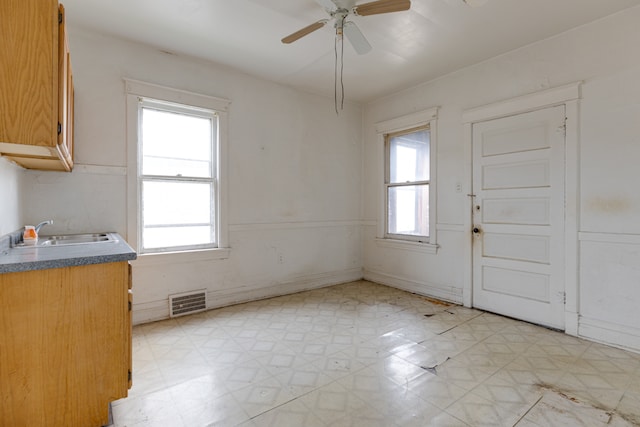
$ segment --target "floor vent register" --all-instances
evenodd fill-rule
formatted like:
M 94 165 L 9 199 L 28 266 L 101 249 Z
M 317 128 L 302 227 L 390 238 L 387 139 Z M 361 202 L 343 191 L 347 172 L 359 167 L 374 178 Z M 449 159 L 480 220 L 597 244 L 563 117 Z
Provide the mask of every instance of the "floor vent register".
M 203 311 L 206 310 L 207 305 L 206 302 L 206 290 L 201 290 L 197 291 L 193 291 L 184 293 L 169 295 L 170 311 L 170 317 L 176 317 Z

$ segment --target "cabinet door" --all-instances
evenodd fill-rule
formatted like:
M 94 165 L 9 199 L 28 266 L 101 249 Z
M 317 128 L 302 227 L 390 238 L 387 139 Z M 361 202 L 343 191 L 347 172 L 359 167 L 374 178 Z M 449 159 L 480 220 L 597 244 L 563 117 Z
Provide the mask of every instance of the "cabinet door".
M 0 274 L 0 345 L 0 425 L 17 427 L 102 426 L 108 423 L 108 402 L 127 396 L 129 360 L 126 353 L 131 349 L 128 303 L 128 262 L 112 263 L 17 273 Z
M 57 139 L 58 65 L 58 0 L 3 0 L 0 18 L 0 38 L 2 46 L 2 55 L 0 55 L 0 94 L 0 143 L 22 144 L 29 147 L 29 155 L 50 155 Z M 11 152 L 11 147 L 2 146 L 4 152 Z
M 128 337 L 126 341 L 128 346 L 127 351 L 128 379 L 128 388 L 130 389 L 132 386 L 133 360 L 132 349 L 132 308 L 133 304 L 132 277 L 132 268 L 131 264 L 128 264 L 128 323 L 126 326 Z
M 0 37 L 2 48 L 0 59 L 0 126 L 0 153 L 26 168 L 48 170 L 72 171 L 73 163 L 73 83 L 64 16 L 64 7 L 58 5 L 58 0 L 3 0 L 0 18 Z
M 59 5 L 59 10 L 60 22 L 59 26 L 58 39 L 59 80 L 58 89 L 58 128 L 57 147 L 60 159 L 66 164 L 66 169 L 71 170 L 73 166 L 73 113 L 74 93 L 72 73 L 66 25 L 65 11 L 63 5 Z

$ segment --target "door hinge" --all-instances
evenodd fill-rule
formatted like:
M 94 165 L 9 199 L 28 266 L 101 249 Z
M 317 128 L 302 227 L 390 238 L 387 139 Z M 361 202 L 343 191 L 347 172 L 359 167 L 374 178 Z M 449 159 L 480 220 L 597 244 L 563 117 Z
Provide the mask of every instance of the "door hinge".
M 566 292 L 562 292 L 558 293 L 560 294 L 560 299 L 562 303 L 566 305 Z
M 128 370 L 128 372 L 127 381 L 131 382 L 132 380 L 132 374 L 131 370 Z
M 130 301 L 128 301 L 128 311 L 132 311 L 132 302 Z
M 59 122 L 58 121 L 57 128 L 57 133 L 59 136 L 62 132 L 62 124 Z
M 566 131 L 567 127 L 566 122 L 566 117 L 565 119 L 561 125 L 557 128 L 557 131 L 560 132 L 566 137 Z
M 63 16 L 62 12 L 59 11 L 58 18 L 58 23 L 61 24 L 63 23 Z

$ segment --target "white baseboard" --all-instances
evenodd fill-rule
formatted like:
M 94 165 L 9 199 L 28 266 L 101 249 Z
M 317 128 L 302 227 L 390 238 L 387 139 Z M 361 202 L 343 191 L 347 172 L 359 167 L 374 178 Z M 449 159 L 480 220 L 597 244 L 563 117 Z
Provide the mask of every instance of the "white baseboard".
M 444 286 L 426 282 L 419 282 L 403 278 L 396 276 L 370 270 L 364 270 L 364 279 L 392 287 L 421 295 L 455 303 L 462 304 L 462 289 L 451 286 Z
M 578 336 L 605 344 L 640 353 L 640 329 L 589 318 L 583 317 L 579 318 Z
M 132 306 L 132 319 L 133 325 L 141 324 L 169 318 L 169 303 L 168 298 L 165 300 L 140 303 L 135 303 L 135 292 L 133 298 L 134 302 Z
M 363 278 L 362 270 L 358 268 L 336 272 L 331 272 L 294 278 L 285 282 L 263 286 L 256 284 L 234 289 L 207 291 L 207 309 L 213 309 L 231 305 L 295 293 L 359 280 Z M 133 316 L 133 324 L 136 325 L 170 318 L 169 311 L 168 299 L 141 303 L 135 303 L 135 293 L 134 293 Z

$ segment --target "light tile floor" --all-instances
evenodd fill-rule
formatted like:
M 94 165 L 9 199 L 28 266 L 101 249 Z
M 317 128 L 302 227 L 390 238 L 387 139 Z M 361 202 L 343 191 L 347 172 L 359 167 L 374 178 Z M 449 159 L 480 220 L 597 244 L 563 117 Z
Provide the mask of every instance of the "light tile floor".
M 134 327 L 134 385 L 128 398 L 113 403 L 114 427 L 276 426 L 281 427 L 325 426 L 618 426 L 640 425 L 640 355 L 576 338 L 558 332 L 489 313 L 443 303 L 384 286 L 363 281 L 228 307 L 180 318 Z

